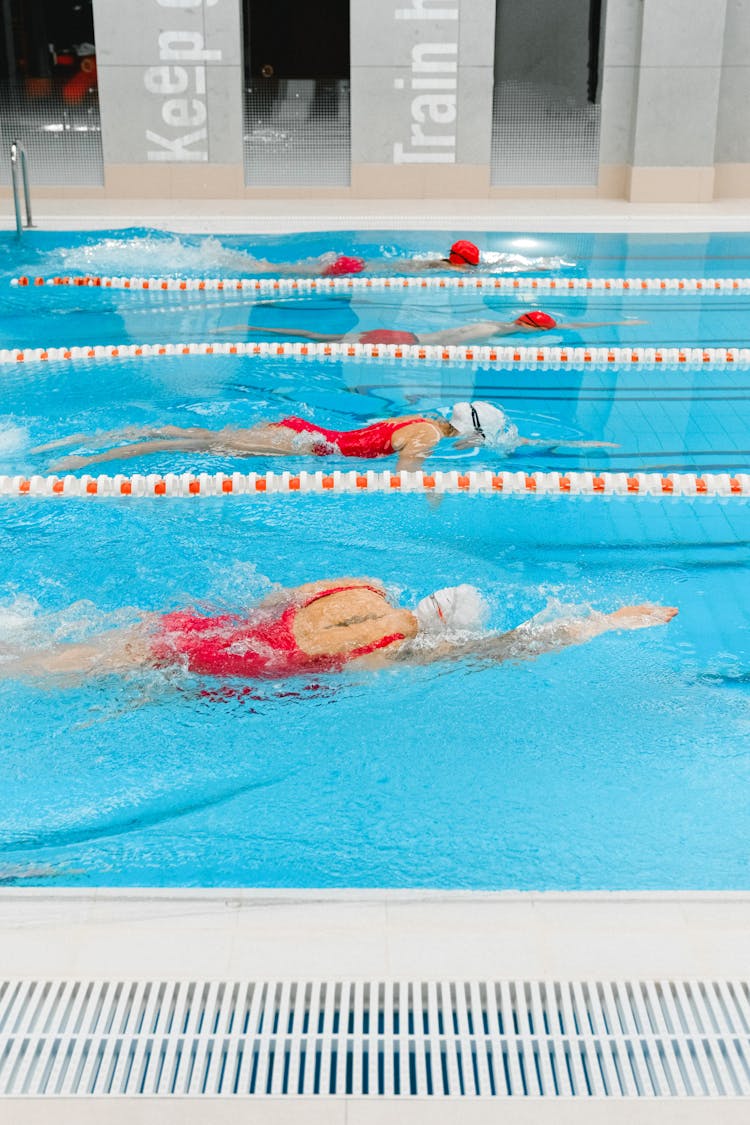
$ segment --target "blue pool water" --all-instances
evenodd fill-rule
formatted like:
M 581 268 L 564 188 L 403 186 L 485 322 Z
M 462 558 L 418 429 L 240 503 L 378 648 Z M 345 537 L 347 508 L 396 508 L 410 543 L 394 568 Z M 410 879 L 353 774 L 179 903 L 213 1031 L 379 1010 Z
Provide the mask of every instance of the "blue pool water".
M 436 586 L 470 580 L 488 593 L 494 628 L 513 626 L 552 602 L 609 609 L 646 599 L 681 607 L 670 627 L 606 637 L 535 661 L 491 667 L 464 664 L 261 684 L 244 693 L 240 684 L 151 671 L 70 688 L 0 681 L 0 705 L 4 712 L 1 858 L 6 872 L 40 872 L 66 884 L 164 884 L 517 888 L 747 887 L 750 764 L 750 631 L 746 571 L 750 553 L 750 513 L 747 503 L 524 501 L 450 497 L 435 511 L 424 498 L 372 496 L 347 504 L 334 498 L 302 497 L 256 501 L 90 504 L 6 505 L 2 533 L 4 633 L 79 637 L 133 619 L 135 609 L 167 609 L 187 603 L 238 610 L 268 590 L 269 582 L 297 583 L 325 574 L 366 574 L 384 578 L 407 606 Z
M 543 610 L 551 615 L 649 601 L 679 606 L 679 616 L 665 628 L 613 635 L 535 660 L 487 667 L 473 662 L 248 685 L 151 670 L 69 686 L 1 680 L 0 880 L 71 885 L 164 885 L 491 888 L 747 888 L 750 760 L 750 503 L 740 501 L 447 498 L 437 507 L 422 496 L 266 497 L 189 501 L 1 502 L 0 507 L 0 643 L 39 645 L 47 637 L 78 639 L 136 619 L 139 611 L 185 606 L 241 610 L 270 589 L 329 575 L 360 574 L 381 578 L 406 606 L 438 586 L 470 581 L 487 592 L 493 629 L 506 629 Z M 525 436 L 616 441 L 620 448 L 602 453 L 542 449 L 500 461 L 496 452 L 462 453 L 462 467 L 749 470 L 750 378 L 746 370 L 684 369 L 535 372 L 483 366 L 210 357 L 2 368 L 1 473 L 45 471 L 50 458 L 29 452 L 35 442 L 128 424 L 240 425 L 294 411 L 343 429 L 373 416 L 434 409 L 470 395 L 502 403 Z M 244 309 L 247 321 L 336 331 L 377 325 L 435 328 L 519 305 L 518 298 L 478 298 L 476 294 L 341 301 L 303 299 L 287 307 L 229 308 L 217 296 L 9 289 L 6 281 L 19 273 L 248 274 L 246 240 L 186 238 L 130 231 L 121 235 L 35 235 L 19 252 L 13 239 L 0 241 L 0 346 L 198 338 Z M 560 255 L 588 276 L 750 276 L 750 239 L 715 235 L 661 239 L 547 235 L 522 252 Z M 745 296 L 652 295 L 555 299 L 555 312 L 573 319 L 645 318 L 649 324 L 606 335 L 636 343 L 746 343 Z M 257 239 L 257 256 L 281 261 L 334 249 L 409 254 L 441 247 L 448 235 L 370 234 Z M 110 472 L 279 468 L 269 459 L 247 462 L 179 454 L 106 465 Z M 506 250 L 516 236 L 488 235 L 483 243 Z M 450 448 L 435 457 L 434 468 L 458 463 Z

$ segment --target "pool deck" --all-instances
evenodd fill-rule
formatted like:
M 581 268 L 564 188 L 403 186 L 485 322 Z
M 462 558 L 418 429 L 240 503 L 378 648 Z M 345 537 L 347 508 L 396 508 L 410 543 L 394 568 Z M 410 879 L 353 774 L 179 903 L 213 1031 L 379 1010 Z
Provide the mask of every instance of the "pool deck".
M 588 893 L 276 890 L 7 888 L 0 890 L 0 963 L 5 977 L 136 976 L 209 979 L 235 977 L 483 979 L 494 978 L 684 979 L 746 976 L 750 967 L 750 892 L 622 892 Z
M 660 234 L 681 232 L 750 231 L 750 199 L 727 199 L 704 204 L 632 204 L 617 200 L 552 199 L 472 200 L 292 200 L 286 199 L 220 200 L 90 199 L 75 198 L 72 192 L 59 198 L 35 196 L 32 189 L 33 219 L 40 230 L 89 230 L 144 226 L 189 233 L 262 234 L 328 230 L 381 229 L 545 232 L 560 231 L 622 232 Z M 9 196 L 0 208 L 0 230 L 15 230 L 12 201 Z
M 0 961 L 5 979 L 216 980 L 502 980 L 705 980 L 747 978 L 750 946 L 750 893 L 558 893 L 390 891 L 69 889 L 7 888 L 0 891 Z M 562 1099 L 496 1099 L 280 1098 L 240 1099 L 198 1098 L 106 1098 L 106 1111 L 100 1098 L 3 1098 L 12 1125 L 52 1122 L 98 1123 L 105 1112 L 108 1121 L 190 1125 L 194 1121 L 214 1125 L 251 1119 L 260 1125 L 287 1122 L 368 1125 L 398 1120 L 399 1125 L 482 1125 L 502 1119 L 506 1125 L 570 1125 L 577 1123 L 695 1125 L 716 1119 L 724 1125 L 745 1125 L 750 1114 L 750 1100 L 738 1098 Z

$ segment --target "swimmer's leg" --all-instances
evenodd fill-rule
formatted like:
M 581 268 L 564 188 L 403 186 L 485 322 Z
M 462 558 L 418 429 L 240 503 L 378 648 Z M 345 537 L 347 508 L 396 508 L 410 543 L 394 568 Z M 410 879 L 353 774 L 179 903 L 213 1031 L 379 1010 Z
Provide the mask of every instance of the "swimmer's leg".
M 240 332 L 245 334 L 250 333 L 260 333 L 283 337 L 303 338 L 318 342 L 339 342 L 342 338 L 342 334 L 326 334 L 308 330 L 291 328 L 287 329 L 279 327 L 267 327 L 250 324 L 237 325 L 213 328 L 212 333 L 219 333 Z
M 208 440 L 214 432 L 201 427 L 180 427 L 168 425 L 157 427 L 130 426 L 106 432 L 94 434 L 78 433 L 37 446 L 29 450 L 33 454 L 77 444 L 92 447 L 100 447 L 114 442 L 144 437 L 152 438 L 185 436 L 194 437 L 205 435 Z
M 66 643 L 38 649 L 16 652 L 0 661 L 0 679 L 31 678 L 42 676 L 84 676 L 123 673 L 148 664 L 150 660 L 151 644 L 148 636 L 141 625 L 128 629 L 115 629 L 99 635 L 86 642 Z
M 82 468 L 95 464 L 111 461 L 126 460 L 165 451 L 206 453 L 227 452 L 224 443 L 217 444 L 217 431 L 201 431 L 201 436 L 151 440 L 115 447 L 101 453 L 85 456 L 72 455 L 64 457 L 50 466 L 52 472 Z

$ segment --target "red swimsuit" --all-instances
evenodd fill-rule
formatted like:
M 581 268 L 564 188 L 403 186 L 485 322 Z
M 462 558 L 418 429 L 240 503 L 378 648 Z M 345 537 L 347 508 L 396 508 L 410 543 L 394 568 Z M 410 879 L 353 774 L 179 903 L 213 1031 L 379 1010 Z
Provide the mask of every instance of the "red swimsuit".
M 292 624 L 298 611 L 328 596 L 351 589 L 368 589 L 385 598 L 383 591 L 373 586 L 339 586 L 320 591 L 301 603 L 291 603 L 279 614 L 262 614 L 254 621 L 231 613 L 208 618 L 191 611 L 178 611 L 164 615 L 152 640 L 152 657 L 157 665 L 181 663 L 197 674 L 254 678 L 277 678 L 342 670 L 346 663 L 406 638 L 400 633 L 386 635 L 378 641 L 337 654 L 310 655 L 299 649 Z
M 432 420 L 420 417 L 394 422 L 378 422 L 365 427 L 349 431 L 342 431 L 326 429 L 299 417 L 291 416 L 271 425 L 282 426 L 299 434 L 306 433 L 319 435 L 325 440 L 312 445 L 311 451 L 314 455 L 323 456 L 334 454 L 338 451 L 341 455 L 349 457 L 374 458 L 394 454 L 392 442 L 393 434 L 405 426 Z
M 364 332 L 359 335 L 357 342 L 367 344 L 413 344 L 419 342 L 418 336 L 413 333 L 408 331 L 387 329 L 377 329 Z

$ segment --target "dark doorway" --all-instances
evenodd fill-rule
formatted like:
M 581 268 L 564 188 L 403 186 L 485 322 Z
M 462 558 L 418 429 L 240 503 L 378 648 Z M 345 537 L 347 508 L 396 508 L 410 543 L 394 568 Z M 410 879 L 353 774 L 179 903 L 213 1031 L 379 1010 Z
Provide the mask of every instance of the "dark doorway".
M 604 0 L 496 0 L 495 75 L 491 172 L 493 184 L 500 186 L 588 186 L 597 183 L 599 171 L 600 67 Z
M 12 140 L 19 139 L 26 147 L 32 184 L 96 186 L 102 184 L 103 174 L 93 10 L 92 0 L 0 0 L 0 144 L 6 153 Z M 0 182 L 8 182 L 9 171 L 5 161 L 0 164 Z
M 243 0 L 245 79 L 245 126 L 244 143 L 246 182 L 250 185 L 323 186 L 344 186 L 350 182 L 350 0 Z
M 307 0 L 245 0 L 246 61 L 251 76 L 282 79 L 311 78 L 332 80 L 348 78 L 350 69 L 350 49 L 349 0 L 328 0 L 318 4 Z
M 589 17 L 589 26 L 588 91 L 588 103 L 597 103 L 599 94 L 601 36 L 602 22 L 602 10 L 603 0 L 590 0 Z

